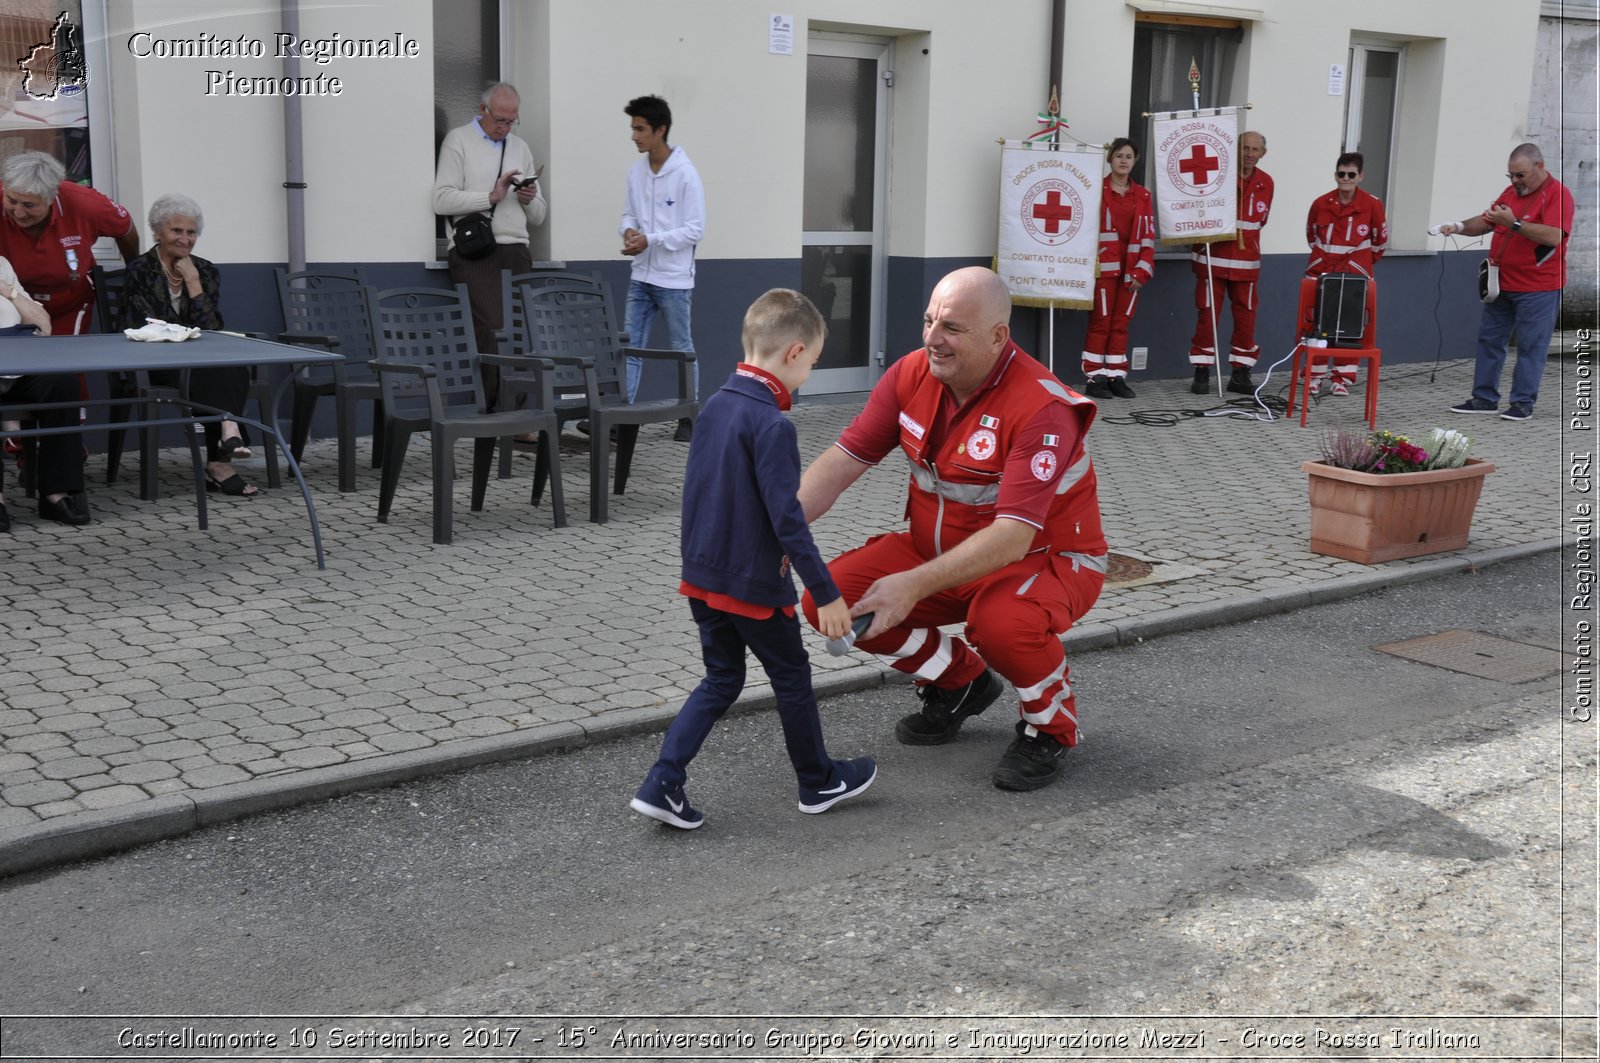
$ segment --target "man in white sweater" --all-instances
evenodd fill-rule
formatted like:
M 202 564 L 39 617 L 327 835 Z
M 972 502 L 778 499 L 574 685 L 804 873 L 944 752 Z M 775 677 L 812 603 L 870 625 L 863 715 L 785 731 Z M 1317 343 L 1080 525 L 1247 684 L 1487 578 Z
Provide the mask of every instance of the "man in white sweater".
M 648 348 L 650 328 L 658 311 L 666 324 L 668 349 L 692 352 L 691 309 L 695 271 L 695 248 L 704 231 L 704 192 L 698 172 L 682 148 L 667 144 L 672 118 L 667 102 L 656 95 L 633 98 L 623 110 L 630 118 L 631 137 L 642 157 L 629 169 L 625 203 L 619 230 L 623 240 L 622 255 L 633 257 L 624 326 L 633 345 Z M 635 402 L 644 360 L 630 356 L 626 368 L 627 400 Z M 693 426 L 686 418 L 679 423 L 675 439 L 688 442 Z M 694 388 L 698 395 L 698 361 L 694 366 Z
M 520 96 L 512 85 L 499 82 L 482 95 L 478 114 L 472 121 L 449 132 L 441 145 L 433 194 L 433 210 L 454 220 L 477 211 L 491 213 L 496 248 L 484 257 L 469 260 L 457 252 L 452 231 L 448 260 L 451 282 L 467 284 L 476 340 L 480 353 L 497 353 L 494 334 L 503 324 L 500 278 L 502 268 L 517 274 L 530 271 L 529 227 L 543 224 L 548 209 L 537 179 L 538 168 L 528 144 L 511 131 L 519 122 Z M 498 375 L 489 366 L 484 369 L 485 394 L 492 406 L 498 391 Z

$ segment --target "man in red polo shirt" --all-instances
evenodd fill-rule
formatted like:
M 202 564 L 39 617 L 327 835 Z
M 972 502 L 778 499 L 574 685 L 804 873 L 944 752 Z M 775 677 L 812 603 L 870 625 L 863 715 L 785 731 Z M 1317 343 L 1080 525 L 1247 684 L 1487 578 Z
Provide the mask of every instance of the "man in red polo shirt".
M 1515 332 L 1517 351 L 1509 404 L 1500 418 L 1519 422 L 1532 417 L 1565 284 L 1565 252 L 1575 212 L 1573 194 L 1546 170 L 1539 146 L 1524 142 L 1510 154 L 1507 176 L 1512 182 L 1480 216 L 1440 226 L 1442 235 L 1478 236 L 1493 232 L 1488 260 L 1499 267 L 1499 294 L 1485 304 L 1481 315 L 1472 398 L 1451 408 L 1454 413 L 1496 413 L 1500 396 L 1500 380 L 1508 352 L 1508 341 Z
M 59 161 L 41 152 L 21 152 L 0 163 L 0 207 L 5 215 L 0 221 L 0 254 L 10 261 L 25 290 L 51 315 L 51 335 L 76 335 L 87 331 L 93 314 L 94 291 L 89 272 L 95 264 L 92 245 L 100 237 L 113 237 L 125 262 L 139 256 L 139 233 L 127 211 L 98 191 L 64 180 L 65 170 Z
M 1079 741 L 1077 711 L 1060 636 L 1093 605 L 1108 567 L 1094 469 L 1083 442 L 1096 410 L 1094 402 L 1069 389 L 1009 339 L 1010 297 L 1002 280 L 988 268 L 970 267 L 944 277 L 933 291 L 923 322 L 924 347 L 894 362 L 875 387 L 863 411 L 803 475 L 799 495 L 808 522 L 822 515 L 867 470 L 899 446 L 910 460 L 909 531 L 880 535 L 831 562 L 829 571 L 855 616 L 874 615 L 858 644 L 896 670 L 917 678 L 921 710 L 899 721 L 895 736 L 906 745 L 932 745 L 952 741 L 965 719 L 981 712 L 1004 691 L 996 672 L 1016 687 L 1021 705 L 1016 737 L 992 773 L 995 786 L 1013 790 L 1036 790 L 1057 778 L 1065 751 Z M 965 621 L 965 639 L 945 634 L 939 627 Z M 810 621 L 817 624 L 815 605 L 807 595 L 802 604 Z

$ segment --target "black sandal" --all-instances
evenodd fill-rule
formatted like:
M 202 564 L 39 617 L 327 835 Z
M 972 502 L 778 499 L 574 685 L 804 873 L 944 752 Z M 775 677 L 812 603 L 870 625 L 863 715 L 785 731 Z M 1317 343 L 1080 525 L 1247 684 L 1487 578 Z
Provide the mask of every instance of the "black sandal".
M 261 493 L 236 473 L 219 482 L 208 472 L 206 476 L 206 487 L 208 492 L 218 492 L 229 496 L 251 498 Z
M 228 456 L 222 460 L 229 460 L 233 457 L 248 458 L 253 455 L 249 447 L 240 436 L 236 436 L 221 440 L 218 446 L 218 452 Z

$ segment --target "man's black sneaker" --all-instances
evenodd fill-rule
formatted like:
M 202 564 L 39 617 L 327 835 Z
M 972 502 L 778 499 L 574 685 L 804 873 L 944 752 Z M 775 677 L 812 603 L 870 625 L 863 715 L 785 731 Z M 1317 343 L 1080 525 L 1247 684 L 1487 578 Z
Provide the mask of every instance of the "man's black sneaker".
M 1109 384 L 1109 388 L 1112 395 L 1116 397 L 1126 399 L 1136 397 L 1136 394 L 1122 377 L 1111 377 Z
M 1208 394 L 1210 390 L 1209 371 L 1207 367 L 1202 366 L 1195 369 L 1193 381 L 1190 387 L 1191 393 L 1201 395 Z
M 1102 379 L 1096 378 L 1087 382 L 1082 394 L 1091 398 L 1111 398 L 1113 393 L 1109 383 Z
M 976 679 L 962 687 L 947 689 L 926 685 L 918 687 L 917 696 L 922 700 L 922 710 L 901 719 L 896 726 L 896 737 L 902 744 L 917 745 L 944 744 L 956 738 L 963 721 L 982 712 L 1000 696 L 1004 687 L 988 667 Z
M 1523 403 L 1512 403 L 1500 416 L 1502 420 L 1521 421 L 1532 419 L 1532 409 L 1530 405 Z
M 1476 398 L 1471 398 L 1450 408 L 1451 412 L 1465 414 L 1491 414 L 1497 412 L 1498 408 L 1497 404 Z
M 1019 721 L 1017 725 L 1018 734 L 998 763 L 991 779 L 997 788 L 1015 791 L 1028 791 L 1041 788 L 1054 781 L 1060 773 L 1067 747 L 1049 735 L 1041 733 L 1031 726 Z
M 1251 395 L 1256 391 L 1256 385 L 1252 380 L 1248 369 L 1239 368 L 1234 370 L 1226 387 L 1227 392 Z

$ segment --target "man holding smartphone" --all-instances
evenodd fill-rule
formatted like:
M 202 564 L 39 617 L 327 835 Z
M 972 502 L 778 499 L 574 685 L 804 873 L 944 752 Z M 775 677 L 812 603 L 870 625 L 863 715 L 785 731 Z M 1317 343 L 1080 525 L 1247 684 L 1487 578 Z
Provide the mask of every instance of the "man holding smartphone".
M 433 210 L 452 219 L 481 211 L 491 215 L 496 247 L 483 257 L 469 259 L 458 253 L 452 232 L 448 261 L 451 283 L 467 285 L 472 310 L 475 339 L 480 353 L 498 353 L 494 333 L 504 325 L 499 272 L 506 268 L 517 274 L 529 272 L 532 262 L 528 229 L 543 223 L 548 210 L 537 178 L 540 170 L 527 143 L 511 131 L 519 123 L 520 95 L 509 83 L 498 83 L 481 96 L 479 113 L 472 121 L 449 132 L 441 145 L 433 194 Z M 492 407 L 498 396 L 498 374 L 494 367 L 483 367 L 485 396 Z

